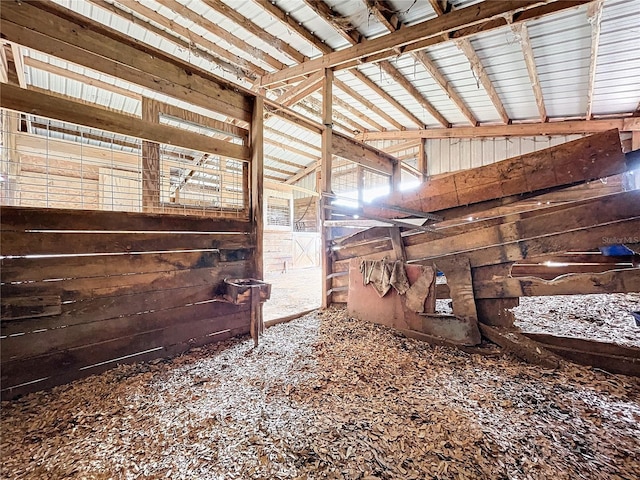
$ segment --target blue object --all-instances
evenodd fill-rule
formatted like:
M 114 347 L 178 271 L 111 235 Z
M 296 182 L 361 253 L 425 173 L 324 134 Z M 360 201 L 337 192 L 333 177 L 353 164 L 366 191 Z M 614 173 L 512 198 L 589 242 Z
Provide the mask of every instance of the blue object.
M 614 245 L 610 245 L 599 247 L 600 252 L 605 256 L 620 256 L 633 255 L 634 252 L 625 246 L 620 244 L 616 244 Z

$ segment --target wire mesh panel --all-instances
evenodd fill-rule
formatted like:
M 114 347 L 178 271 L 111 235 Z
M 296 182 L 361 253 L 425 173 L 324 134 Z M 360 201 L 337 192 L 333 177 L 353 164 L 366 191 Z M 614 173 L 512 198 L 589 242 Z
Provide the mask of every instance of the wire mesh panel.
M 131 137 L 12 111 L 1 110 L 0 165 L 0 204 L 36 207 L 185 214 L 208 215 L 220 215 L 244 218 L 248 216 L 247 193 L 248 164 L 237 160 L 169 145 L 157 144 Z M 159 161 L 158 184 L 151 190 L 152 204 L 145 200 L 144 188 L 149 189 L 143 182 L 144 159 L 151 151 Z

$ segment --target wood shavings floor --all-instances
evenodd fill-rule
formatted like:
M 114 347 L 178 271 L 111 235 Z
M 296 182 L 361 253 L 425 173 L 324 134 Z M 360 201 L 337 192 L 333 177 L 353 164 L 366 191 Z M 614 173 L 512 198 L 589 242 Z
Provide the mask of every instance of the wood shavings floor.
M 485 357 L 409 340 L 386 328 L 348 318 L 344 309 L 333 309 L 269 328 L 255 351 L 249 338 L 236 339 L 196 350 L 172 360 L 126 366 L 58 388 L 2 405 L 2 478 L 94 479 L 119 478 L 220 479 L 548 479 L 640 479 L 640 380 L 570 366 L 561 371 L 546 371 L 508 357 Z

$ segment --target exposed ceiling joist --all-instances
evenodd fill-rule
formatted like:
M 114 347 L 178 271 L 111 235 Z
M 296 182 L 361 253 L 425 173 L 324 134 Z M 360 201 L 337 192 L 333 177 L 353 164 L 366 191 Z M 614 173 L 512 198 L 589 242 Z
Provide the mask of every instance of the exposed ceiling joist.
M 43 71 L 44 71 L 66 78 L 78 81 L 84 84 L 98 88 L 127 97 L 141 102 L 141 95 L 131 91 L 106 82 L 101 81 L 73 71 L 67 68 L 58 67 L 58 66 L 29 57 L 24 57 L 24 65 Z
M 369 116 L 363 115 L 363 113 L 349 103 L 334 95 L 333 100 L 332 100 L 335 106 L 338 106 L 351 113 L 355 117 L 359 120 L 363 122 L 372 126 L 376 130 L 381 131 L 385 130 L 385 128 Z M 371 130 L 366 128 L 365 128 L 365 130 Z
M 428 56 L 424 51 L 413 53 L 413 57 L 424 67 L 433 79 L 447 95 L 454 104 L 469 121 L 475 127 L 479 122 L 465 103 L 432 60 Z M 390 32 L 398 31 L 402 26 L 392 8 L 383 0 L 375 0 L 368 8 L 386 27 Z
M 587 11 L 587 16 L 591 26 L 591 38 L 590 59 L 588 83 L 588 90 L 586 114 L 586 119 L 589 120 L 593 117 L 593 106 L 595 86 L 598 52 L 600 40 L 601 24 L 602 12 L 604 0 L 599 0 L 589 4 Z
M 297 182 L 310 175 L 316 171 L 320 165 L 319 161 L 311 164 L 305 167 L 300 169 L 296 174 L 292 176 L 285 181 L 286 184 L 292 184 Z
M 399 130 L 403 130 L 406 128 L 392 116 L 357 92 L 352 88 L 338 79 L 334 79 L 334 85 L 339 89 L 363 105 L 370 110 L 378 115 Z M 382 127 L 380 130 L 384 130 Z
M 344 129 L 352 133 L 355 131 L 359 132 L 363 132 L 368 130 L 366 127 L 359 123 L 355 120 L 339 112 L 334 109 L 333 114 L 334 124 L 339 125 Z M 322 107 L 322 102 L 314 97 L 310 96 L 305 99 L 305 102 L 307 102 L 320 111 L 321 111 Z M 334 100 L 333 100 L 335 104 L 339 103 Z M 348 127 L 344 128 L 348 124 L 351 128 Z
M 265 132 L 272 134 L 276 137 L 285 139 L 289 141 L 300 145 L 307 149 L 311 149 L 313 150 L 320 151 L 321 149 L 319 146 L 312 144 L 292 135 L 286 134 L 280 131 L 270 127 L 265 126 Z
M 265 136 L 264 139 L 264 143 L 272 145 L 280 148 L 284 150 L 310 159 L 317 160 L 319 159 L 319 156 L 312 154 L 308 152 L 277 141 Z M 284 159 L 282 163 L 285 163 Z
M 503 123 L 507 124 L 510 123 L 510 119 L 502 102 L 480 59 L 472 46 L 470 41 L 466 39 L 455 41 L 456 46 L 465 54 L 471 63 L 471 67 L 478 80 L 483 86 L 494 106 Z
M 202 0 L 206 5 L 237 24 L 261 40 L 270 45 L 296 62 L 301 63 L 309 59 L 304 55 L 286 42 L 272 35 L 256 24 L 219 0 Z
M 26 89 L 27 85 L 25 73 L 24 68 L 24 59 L 21 47 L 15 43 L 11 43 L 11 48 L 13 56 L 13 61 L 18 80 L 18 83 L 21 88 Z
M 381 69 L 392 78 L 397 83 L 405 89 L 438 123 L 447 128 L 451 126 L 450 122 L 435 108 L 413 84 L 407 79 L 389 62 L 387 60 L 380 62 Z
M 8 83 L 9 79 L 8 61 L 5 50 L 5 45 L 0 42 L 0 82 L 4 83 Z
M 548 118 L 544 101 L 543 94 L 538 74 L 534 55 L 526 24 L 522 23 L 523 24 L 514 25 L 512 28 L 520 43 L 528 73 L 531 84 L 534 94 L 539 113 L 541 122 L 547 122 Z
M 206 18 L 175 0 L 155 0 L 155 1 L 195 24 L 211 33 L 223 41 L 240 49 L 252 58 L 261 60 L 275 69 L 280 70 L 287 66 L 267 53 L 252 46 Z
M 264 86 L 299 77 L 326 68 L 340 69 L 353 67 L 360 62 L 369 62 L 382 60 L 397 55 L 399 48 L 403 53 L 423 49 L 427 46 L 438 44 L 445 41 L 442 34 L 480 25 L 484 30 L 489 24 L 493 29 L 506 24 L 506 17 L 513 18 L 515 22 L 528 17 L 516 15 L 521 11 L 541 6 L 541 0 L 504 0 L 499 2 L 485 2 L 457 10 L 454 14 L 448 14 L 414 25 L 402 29 L 384 36 L 369 40 L 345 49 L 327 54 L 322 57 L 261 77 L 260 85 Z M 563 2 L 555 1 L 552 9 L 538 10 L 539 14 L 544 14 L 575 7 L 577 2 Z M 473 28 L 463 34 L 468 35 L 477 32 L 477 28 Z M 552 0 L 543 1 L 549 4 Z M 586 3 L 582 0 L 578 5 Z
M 321 72 L 317 72 L 302 81 L 297 85 L 290 88 L 276 99 L 276 102 L 280 103 L 286 106 L 291 106 L 297 103 L 320 88 L 323 76 Z
M 244 59 L 227 51 L 213 42 L 201 36 L 195 34 L 190 30 L 176 22 L 171 21 L 154 10 L 135 1 L 125 3 L 127 8 L 138 15 L 149 20 L 144 20 L 137 16 L 120 8 L 116 5 L 103 0 L 86 0 L 97 6 L 146 29 L 155 34 L 215 64 L 225 71 L 231 72 L 241 78 L 255 79 L 257 75 L 263 75 L 266 71 Z M 158 29 L 151 21 L 163 27 Z M 176 36 L 169 32 L 176 32 Z
M 482 138 L 512 136 L 565 135 L 578 134 L 590 134 L 617 128 L 621 131 L 631 131 L 637 129 L 630 119 L 612 119 L 610 120 L 593 120 L 588 122 L 583 120 L 540 123 L 525 123 L 505 125 L 498 125 L 471 127 L 459 127 L 403 131 L 383 132 L 367 132 L 358 136 L 362 141 L 411 139 L 426 138 L 430 139 L 445 138 Z
M 390 95 L 359 70 L 355 68 L 349 71 L 359 80 L 376 93 L 394 108 L 400 112 L 403 115 L 409 119 L 415 124 L 421 128 L 425 126 L 423 121 L 421 120 L 408 110 Z

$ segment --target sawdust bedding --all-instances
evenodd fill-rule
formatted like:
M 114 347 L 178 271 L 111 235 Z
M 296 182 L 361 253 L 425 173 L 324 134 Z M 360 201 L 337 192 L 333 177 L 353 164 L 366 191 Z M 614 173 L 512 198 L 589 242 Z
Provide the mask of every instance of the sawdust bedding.
M 533 333 L 544 333 L 560 336 L 568 336 L 595 340 L 623 345 L 640 347 L 640 329 L 630 311 L 640 311 L 640 293 L 629 293 L 627 294 L 602 294 L 538 297 L 521 297 L 519 306 L 513 309 L 516 319 L 516 325 L 523 331 Z
M 226 479 L 555 479 L 640 479 L 640 380 L 568 365 L 559 371 L 547 371 L 506 356 L 480 356 L 404 338 L 390 329 L 348 318 L 344 309 L 332 309 L 267 329 L 256 351 L 247 337 L 199 348 L 174 359 L 118 367 L 106 373 L 2 405 L 2 478 L 66 478 L 99 479 L 113 478 Z

